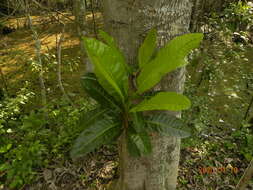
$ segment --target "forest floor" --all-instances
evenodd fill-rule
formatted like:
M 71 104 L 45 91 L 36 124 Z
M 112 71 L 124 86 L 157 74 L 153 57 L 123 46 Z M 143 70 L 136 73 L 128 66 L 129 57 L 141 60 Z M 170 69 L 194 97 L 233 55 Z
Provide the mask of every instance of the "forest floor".
M 253 54 L 252 44 L 242 45 L 237 45 L 230 41 L 219 40 L 216 44 L 206 40 L 203 45 L 203 49 L 207 49 L 205 53 L 197 55 L 191 59 L 191 65 L 189 65 L 186 86 L 186 93 L 191 99 L 193 103 L 193 109 L 183 113 L 183 117 L 197 132 L 192 138 L 183 140 L 182 146 L 178 180 L 178 189 L 211 190 L 226 190 L 233 189 L 242 175 L 250 160 L 253 147 L 248 144 L 249 139 L 241 132 L 235 133 L 245 124 L 244 117 L 253 91 L 249 91 L 249 86 L 253 84 L 251 77 L 253 70 Z M 118 157 L 115 148 L 105 147 L 81 160 L 71 161 L 68 156 L 56 161 L 46 168 L 38 168 L 38 178 L 33 185 L 23 187 L 22 189 L 36 190 L 41 189 L 51 190 L 60 189 L 69 190 L 78 189 L 101 190 L 106 189 L 117 176 Z M 0 67 L 6 82 L 8 93 L 12 96 L 28 82 L 31 89 L 36 95 L 25 111 L 40 107 L 40 89 L 38 75 L 36 70 L 34 42 L 32 32 L 24 26 L 23 18 L 19 18 L 19 29 L 7 35 L 0 35 Z M 44 74 L 48 97 L 53 100 L 61 97 L 61 93 L 58 88 L 56 70 L 56 40 L 63 29 L 60 24 L 51 23 L 43 17 L 35 16 L 33 19 L 42 44 L 41 52 L 43 57 L 45 68 Z M 64 87 L 71 98 L 77 100 L 84 96 L 80 83 L 80 78 L 85 70 L 85 64 L 80 61 L 79 41 L 74 29 L 74 25 L 66 21 L 65 41 L 63 43 L 63 68 L 62 75 Z M 100 15 L 96 14 L 96 24 L 98 28 L 102 28 L 102 20 Z M 17 19 L 9 20 L 9 26 L 17 28 Z M 87 15 L 88 25 L 92 25 L 92 15 Z M 253 190 L 253 181 L 247 188 Z M 91 27 L 89 32 L 93 32 Z
M 37 74 L 39 74 L 33 71 L 36 70 L 36 63 L 35 44 L 31 30 L 25 26 L 25 17 L 10 19 L 7 26 L 16 29 L 18 24 L 19 29 L 7 35 L 0 35 L 0 66 L 5 77 L 8 82 L 8 88 L 11 94 L 19 89 L 24 83 L 26 81 L 32 82 L 35 91 L 39 91 L 39 82 Z M 45 85 L 54 88 L 50 91 L 49 89 L 49 97 L 54 98 L 60 95 L 56 82 L 57 81 L 56 68 L 56 56 L 57 52 L 56 47 L 56 40 L 59 39 L 63 29 L 62 25 L 56 22 L 55 20 L 51 21 L 49 17 L 32 16 L 32 20 L 33 24 L 37 31 L 41 42 L 41 53 L 45 69 L 44 73 L 47 82 L 50 83 Z M 62 77 L 66 86 L 67 91 L 80 94 L 80 77 L 84 72 L 85 64 L 80 62 L 80 55 L 79 40 L 75 32 L 75 25 L 69 19 L 74 19 L 73 16 L 65 15 L 68 19 L 62 16 L 59 18 L 64 21 L 66 30 L 65 29 L 64 36 L 65 40 L 62 44 L 62 56 L 63 66 Z M 99 13 L 95 15 L 97 28 L 101 23 L 101 17 Z M 86 18 L 89 26 L 92 24 L 92 15 L 88 14 Z M 88 27 L 88 31 L 93 29 Z M 39 100 L 34 102 L 38 102 Z

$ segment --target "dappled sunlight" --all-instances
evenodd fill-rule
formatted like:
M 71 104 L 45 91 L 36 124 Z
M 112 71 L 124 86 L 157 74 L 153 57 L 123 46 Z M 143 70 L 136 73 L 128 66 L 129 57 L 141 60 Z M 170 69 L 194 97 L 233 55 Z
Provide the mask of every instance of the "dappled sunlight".
M 253 111 L 253 9 L 241 2 L 229 4 L 228 1 L 207 2 L 200 7 L 196 3 L 191 11 L 187 5 L 182 10 L 175 6 L 172 12 L 167 10 L 170 3 L 160 0 L 156 0 L 168 5 L 156 4 L 161 7 L 160 15 L 158 9 L 148 6 L 154 1 L 142 1 L 149 8 L 140 12 L 138 3 L 129 4 L 118 0 L 119 6 L 106 5 L 103 11 L 116 10 L 102 16 L 100 1 L 87 1 L 86 14 L 76 4 L 70 5 L 70 1 L 47 1 L 25 1 L 31 7 L 19 9 L 15 14 L 7 16 L 13 7 L 7 10 L 0 4 L 0 9 L 5 15 L 0 15 L 0 188 L 42 190 L 46 189 L 79 190 L 113 190 L 118 181 L 128 183 L 132 180 L 145 189 L 152 190 L 161 190 L 147 187 L 150 177 L 157 176 L 152 182 L 161 187 L 168 186 L 171 180 L 167 181 L 163 176 L 176 178 L 178 170 L 177 186 L 177 190 L 207 190 L 215 189 L 225 190 L 234 189 L 253 155 Z M 29 28 L 25 11 L 31 13 L 32 28 Z M 113 37 L 99 29 L 104 30 L 104 25 L 111 27 Z M 80 48 L 79 28 L 82 34 L 92 38 L 84 38 Z M 40 57 L 37 56 L 36 42 L 40 42 Z M 86 72 L 86 65 L 93 64 L 94 71 L 88 67 Z M 167 44 L 160 49 L 160 40 Z M 169 15 L 178 11 L 180 16 Z M 136 65 L 125 66 L 127 61 Z M 64 40 L 59 44 L 60 36 L 64 36 Z M 253 184 L 249 184 L 247 189 L 253 189 Z M 170 0 L 181 5 L 182 1 Z M 191 19 L 191 26 L 185 25 Z M 136 170 L 140 179 L 135 177 Z M 81 48 L 85 48 L 85 52 L 81 52 Z M 61 61 L 57 60 L 61 53 Z M 178 69 L 186 65 L 186 69 Z M 167 89 L 179 92 L 172 92 Z

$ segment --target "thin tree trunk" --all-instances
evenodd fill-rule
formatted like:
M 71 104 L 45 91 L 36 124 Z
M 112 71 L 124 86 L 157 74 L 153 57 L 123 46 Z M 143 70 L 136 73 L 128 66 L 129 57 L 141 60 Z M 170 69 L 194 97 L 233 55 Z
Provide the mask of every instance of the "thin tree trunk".
M 62 43 L 64 40 L 65 25 L 62 27 L 64 27 L 61 35 L 58 41 L 56 41 L 57 45 L 57 72 L 58 84 L 60 89 L 63 94 L 64 98 L 74 107 L 75 107 L 74 103 L 71 100 L 66 92 L 64 87 L 62 83 L 62 78 L 61 71 L 62 63 L 61 65 L 62 59 Z
M 5 77 L 2 71 L 2 69 L 0 66 L 0 72 L 2 83 L 5 89 L 6 94 L 8 97 L 9 91 L 8 93 L 8 89 L 7 80 L 6 82 Z
M 85 7 L 87 8 L 88 7 L 87 0 L 83 0 L 85 1 Z
M 174 37 L 188 32 L 191 15 L 191 4 L 189 0 L 180 1 L 176 0 L 104 0 L 103 9 L 106 30 L 113 36 L 124 53 L 129 64 L 137 64 L 137 56 L 138 48 L 149 30 L 156 27 L 158 31 L 158 41 L 159 47 L 164 46 L 166 42 Z M 180 146 L 180 139 L 175 137 L 163 137 L 156 135 L 152 135 L 153 153 L 149 156 L 136 159 L 129 156 L 126 147 L 126 142 L 121 139 L 120 156 L 120 180 L 114 190 L 174 190 L 176 187 L 179 160 Z M 183 68 L 166 76 L 156 88 L 171 91 L 182 92 L 183 88 L 185 68 Z M 176 113 L 166 112 L 172 114 L 180 116 L 180 113 Z
M 97 33 L 96 23 L 94 9 L 94 2 L 95 1 L 91 0 L 91 9 L 92 15 L 93 27 L 93 31 L 95 35 L 96 38 L 98 38 Z
M 40 67 L 39 74 L 39 79 L 41 90 L 42 106 L 46 109 L 47 100 L 46 93 L 46 89 L 43 74 L 44 73 L 42 60 L 41 57 L 41 42 L 38 36 L 38 34 L 36 30 L 34 28 L 32 23 L 32 19 L 30 15 L 29 9 L 29 5 L 27 1 L 25 1 L 26 9 L 26 15 L 28 22 L 30 28 L 33 34 L 33 38 L 35 42 L 36 57 Z M 47 114 L 45 109 L 45 118 Z
M 245 114 L 244 119 L 245 121 L 247 119 L 248 115 L 252 105 L 253 105 L 253 94 L 250 101 L 250 102 Z
M 33 32 L 33 36 L 35 41 L 35 45 L 36 53 L 37 60 L 40 66 L 39 77 L 39 79 L 41 90 L 42 104 L 45 109 L 46 107 L 47 101 L 46 94 L 46 90 L 43 74 L 44 73 L 43 68 L 43 64 L 41 58 L 41 42 L 36 31 L 31 27 L 31 29 Z M 29 21 L 30 22 L 31 24 L 31 21 Z M 30 20 L 30 16 L 29 19 Z
M 193 2 L 192 14 L 190 26 L 190 30 L 191 32 L 195 32 L 199 31 L 199 26 L 200 28 L 199 22 L 202 15 L 203 17 L 203 0 L 192 0 Z
M 84 43 L 82 43 L 82 36 L 83 36 L 87 33 L 86 30 L 86 19 L 85 21 L 86 9 L 87 8 L 86 6 L 87 2 L 84 0 L 77 0 L 73 1 L 73 13 L 75 17 L 75 23 L 76 27 L 80 42 L 81 57 L 81 61 L 84 65 L 86 62 L 86 56 L 85 52 Z

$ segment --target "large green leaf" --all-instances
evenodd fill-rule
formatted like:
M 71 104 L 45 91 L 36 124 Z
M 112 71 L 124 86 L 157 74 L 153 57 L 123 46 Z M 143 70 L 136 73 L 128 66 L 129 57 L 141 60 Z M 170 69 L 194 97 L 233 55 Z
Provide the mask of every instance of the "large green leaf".
M 145 131 L 145 125 L 144 118 L 141 112 L 133 112 L 132 114 L 131 112 L 132 124 L 133 127 L 137 133 L 141 133 L 144 129 Z
M 187 34 L 177 37 L 172 40 L 167 44 L 158 52 L 156 57 L 144 66 L 144 67 L 137 79 L 138 91 L 136 91 L 140 94 L 151 88 L 159 82 L 164 75 L 165 75 L 169 72 L 174 70 L 187 64 L 185 57 L 189 54 L 191 50 L 198 47 L 203 38 L 203 34 L 199 33 L 194 33 L 192 34 Z
M 147 100 L 142 101 L 142 102 L 131 109 L 130 112 L 148 111 L 153 110 L 163 110 L 178 111 L 188 109 L 191 105 L 191 103 L 189 99 L 183 95 L 182 94 L 178 94 L 174 92 L 160 92 L 153 97 Z
M 86 155 L 86 154 L 91 152 L 95 149 L 105 144 L 107 144 L 111 142 L 117 138 L 120 134 L 121 130 L 121 125 L 120 123 L 116 123 L 112 120 L 108 118 L 101 118 L 103 119 L 99 119 L 94 123 L 84 130 L 76 140 L 74 145 L 70 153 L 71 157 L 74 158 L 80 157 Z
M 130 127 L 128 130 L 127 135 L 127 140 L 128 150 L 131 156 L 144 156 L 150 154 L 152 151 L 152 147 L 151 143 L 150 138 L 147 132 L 144 129 L 141 133 L 137 133 L 134 129 Z
M 127 147 L 129 154 L 133 157 L 140 157 L 141 155 L 141 154 L 137 146 L 132 140 L 130 137 L 131 137 L 131 135 L 135 134 L 134 129 L 130 128 L 129 127 L 127 134 L 126 141 L 127 139 Z
M 135 113 L 131 113 L 130 117 L 132 122 L 130 122 L 130 126 L 132 127 L 128 128 L 127 137 L 127 142 L 128 148 L 130 155 L 135 157 L 148 154 L 150 151 L 151 153 L 151 146 L 148 134 L 147 133 L 145 128 L 146 124 L 144 121 L 144 117 L 143 117 L 142 113 L 138 113 L 134 112 Z
M 187 128 L 185 123 L 180 119 L 174 116 L 166 114 L 167 113 L 160 113 L 150 116 L 145 120 L 148 125 L 149 129 L 150 129 L 153 131 L 159 132 L 161 134 L 165 135 L 169 135 L 178 137 L 183 138 L 190 136 L 190 132 L 189 128 Z
M 94 71 L 95 73 L 98 78 L 99 83 L 102 85 L 105 90 L 115 98 L 123 102 L 128 92 L 128 75 L 127 73 L 124 59 L 120 56 L 118 51 L 117 51 L 113 48 L 97 40 L 92 38 L 84 38 L 85 47 L 87 51 L 87 53 L 92 63 L 93 63 L 95 67 Z
M 99 30 L 99 37 L 103 39 L 107 45 L 114 49 L 115 53 L 116 55 L 117 53 L 118 58 L 122 60 L 120 61 L 125 63 L 125 59 L 123 54 L 117 46 L 116 42 L 115 41 L 112 36 L 111 36 L 107 33 L 101 30 Z M 130 72 L 130 68 L 129 68 L 128 64 L 124 64 L 125 67 L 128 72 Z
M 111 47 L 115 47 L 113 48 L 117 49 L 117 46 L 115 40 L 112 38 L 114 37 L 112 37 L 108 34 L 102 30 L 99 30 L 99 37 L 103 39 L 106 43 L 107 44 Z
M 107 108 L 111 108 L 115 110 L 116 111 L 120 111 L 120 108 L 118 104 L 111 95 L 108 94 L 99 83 L 97 80 L 97 78 L 94 73 L 87 73 L 82 77 L 81 78 L 81 82 L 82 86 L 90 97 L 97 101 L 101 106 Z
M 110 110 L 102 108 L 98 107 L 98 108 L 88 111 L 81 112 L 78 124 L 82 129 L 86 128 L 93 124 L 98 120 L 103 118 L 107 118 L 110 116 L 106 115 L 110 112 L 108 111 Z
M 157 32 L 155 29 L 151 29 L 148 34 L 143 43 L 139 49 L 138 55 L 139 67 L 142 68 L 149 62 L 153 54 L 156 47 L 156 42 Z

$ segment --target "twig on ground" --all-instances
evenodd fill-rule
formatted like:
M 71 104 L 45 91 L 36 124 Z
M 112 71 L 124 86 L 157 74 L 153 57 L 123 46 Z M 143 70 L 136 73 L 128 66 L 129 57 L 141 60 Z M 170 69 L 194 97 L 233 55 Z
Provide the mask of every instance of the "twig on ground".
M 245 190 L 250 180 L 252 179 L 253 175 L 253 159 L 252 159 L 249 165 L 245 171 L 239 182 L 236 187 L 236 190 Z
M 8 95 L 8 88 L 7 81 L 5 79 L 4 75 L 2 71 L 2 68 L 0 68 L 0 72 L 1 78 L 3 82 L 4 87 L 6 92 L 7 97 Z
M 245 114 L 244 119 L 245 121 L 247 119 L 248 115 L 252 105 L 253 105 L 253 94 L 248 107 Z

